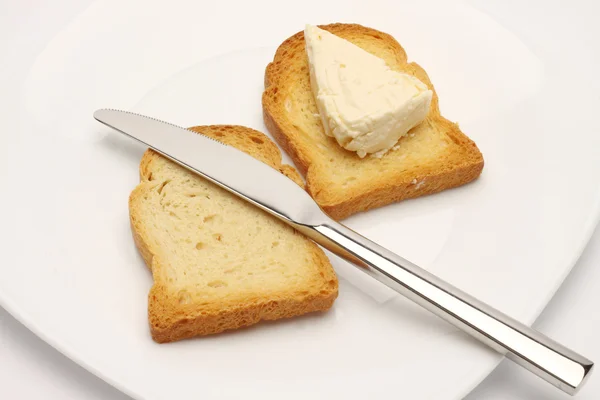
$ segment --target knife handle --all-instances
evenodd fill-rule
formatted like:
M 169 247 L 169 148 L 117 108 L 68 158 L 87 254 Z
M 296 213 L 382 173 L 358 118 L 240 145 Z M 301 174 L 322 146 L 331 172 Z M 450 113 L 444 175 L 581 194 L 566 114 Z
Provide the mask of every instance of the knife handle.
M 337 222 L 329 221 L 328 223 L 315 226 L 301 225 L 296 228 L 327 249 L 353 263 L 369 275 L 411 300 L 479 340 L 568 394 L 573 395 L 579 390 L 593 369 L 593 362 L 462 291 L 405 259 L 380 246 Z

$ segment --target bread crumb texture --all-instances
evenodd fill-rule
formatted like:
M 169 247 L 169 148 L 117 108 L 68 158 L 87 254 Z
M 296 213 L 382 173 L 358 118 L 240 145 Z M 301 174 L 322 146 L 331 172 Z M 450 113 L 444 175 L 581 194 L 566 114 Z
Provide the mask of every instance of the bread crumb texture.
M 315 311 L 324 311 L 331 307 L 338 294 L 338 281 L 329 261 L 321 249 L 305 237 L 275 218 L 152 151 L 148 150 L 144 155 L 140 167 L 141 182 L 131 194 L 129 202 L 130 219 L 135 242 L 152 273 L 154 282 L 149 294 L 148 307 L 150 329 L 153 339 L 158 342 L 168 342 L 199 335 L 207 335 L 251 325 L 263 320 L 272 320 L 291 317 Z M 272 141 L 260 132 L 240 126 L 198 126 L 191 129 L 244 151 L 283 173 L 302 186 L 302 179 L 294 169 L 281 163 L 281 154 Z

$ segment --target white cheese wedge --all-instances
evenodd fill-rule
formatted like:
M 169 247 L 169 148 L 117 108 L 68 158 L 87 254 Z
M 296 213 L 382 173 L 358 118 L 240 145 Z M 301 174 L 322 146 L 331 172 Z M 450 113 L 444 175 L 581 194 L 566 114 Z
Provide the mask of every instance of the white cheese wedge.
M 391 70 L 384 60 L 373 55 L 348 41 L 315 26 L 307 25 L 305 31 L 306 50 L 308 55 L 311 85 L 326 134 L 335 138 L 339 145 L 350 151 L 355 151 L 361 158 L 368 154 L 380 156 L 395 146 L 400 138 L 412 128 L 423 121 L 429 112 L 433 92 L 422 82 L 414 76 Z

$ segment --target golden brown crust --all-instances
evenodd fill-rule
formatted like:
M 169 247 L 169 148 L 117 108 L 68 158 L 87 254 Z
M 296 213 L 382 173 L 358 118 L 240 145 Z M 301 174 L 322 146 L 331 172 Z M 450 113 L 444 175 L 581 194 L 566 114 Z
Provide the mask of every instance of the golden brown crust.
M 129 200 L 130 220 L 134 241 L 146 264 L 153 272 L 154 284 L 149 293 L 148 304 L 149 321 L 152 338 L 159 343 L 169 342 L 195 336 L 207 335 L 251 325 L 263 320 L 272 320 L 291 317 L 311 312 L 328 310 L 338 296 L 338 281 L 327 257 L 317 245 L 307 239 L 310 258 L 318 271 L 316 289 L 310 288 L 300 291 L 284 292 L 266 297 L 259 294 L 242 302 L 231 304 L 181 304 L 178 300 L 178 293 L 173 291 L 167 282 L 162 281 L 160 270 L 166 267 L 166 262 L 161 259 L 161 249 L 154 244 L 151 230 L 144 225 L 143 217 L 139 212 L 139 205 L 149 193 L 153 191 L 160 182 L 153 182 L 153 163 L 161 158 L 155 151 L 147 150 L 140 163 L 140 171 L 141 183 L 132 192 Z M 248 128 L 237 126 L 207 126 L 190 128 L 195 131 L 207 135 L 246 152 L 280 171 L 303 187 L 302 178 L 292 167 L 281 164 L 281 154 L 272 141 L 261 133 Z
M 386 56 L 388 65 L 397 70 L 412 74 L 428 85 L 434 94 L 429 115 L 421 125 L 443 132 L 448 137 L 449 149 L 441 160 L 434 165 L 419 165 L 409 172 L 381 174 L 376 174 L 368 184 L 342 190 L 323 179 L 323 166 L 318 166 L 319 158 L 312 143 L 305 139 L 306 132 L 287 118 L 285 107 L 285 96 L 294 90 L 293 85 L 298 86 L 298 80 L 309 80 L 303 32 L 299 32 L 283 42 L 277 50 L 273 60 L 265 70 L 265 90 L 262 97 L 264 122 L 269 131 L 284 151 L 289 154 L 296 166 L 306 178 L 308 192 L 333 219 L 342 219 L 358 212 L 364 211 L 406 199 L 434 193 L 465 184 L 477 178 L 483 169 L 484 161 L 478 147 L 454 124 L 440 115 L 437 93 L 425 71 L 417 63 L 408 63 L 405 51 L 393 37 L 377 30 L 354 24 L 332 24 L 319 27 L 348 40 L 362 47 L 366 43 L 372 47 L 376 47 Z M 345 150 L 330 146 L 334 162 L 330 168 L 347 167 L 350 156 L 346 154 L 338 155 Z M 382 166 L 386 163 L 385 159 L 397 156 L 398 152 L 390 152 L 381 159 Z M 361 163 L 379 163 L 377 159 L 363 159 Z M 415 132 L 427 130 L 416 127 Z M 415 179 L 420 183 L 416 186 Z

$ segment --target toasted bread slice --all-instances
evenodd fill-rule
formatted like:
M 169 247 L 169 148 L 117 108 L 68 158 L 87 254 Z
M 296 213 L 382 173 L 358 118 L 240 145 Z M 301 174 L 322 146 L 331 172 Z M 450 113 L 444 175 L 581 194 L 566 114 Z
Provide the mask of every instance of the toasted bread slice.
M 130 218 L 135 243 L 152 272 L 154 283 L 150 291 L 148 307 L 150 328 L 153 339 L 158 342 L 168 342 L 199 335 L 207 335 L 254 324 L 262 320 L 271 320 L 329 309 L 337 297 L 338 282 L 329 260 L 318 246 L 280 221 L 222 189 L 148 149 L 140 164 L 141 182 L 131 194 L 129 202 Z M 242 150 L 283 173 L 302 186 L 302 179 L 292 167 L 281 164 L 281 154 L 273 142 L 261 133 L 241 126 L 204 126 L 191 129 Z
M 325 134 L 310 84 L 308 63 L 303 32 L 299 32 L 282 43 L 276 52 L 273 62 L 266 67 L 265 90 L 262 97 L 264 121 L 268 129 L 279 144 L 290 156 L 297 167 L 306 177 L 308 191 L 321 207 L 334 219 L 343 219 L 353 214 L 403 200 L 437 192 L 468 183 L 480 175 L 484 163 L 482 155 L 473 141 L 460 131 L 458 125 L 449 121 L 440 115 L 437 94 L 425 71 L 417 64 L 408 62 L 405 52 L 398 42 L 391 36 L 373 29 L 354 24 L 333 24 L 320 27 L 344 39 L 385 60 L 392 69 L 415 76 L 428 86 L 433 92 L 431 107 L 426 119 L 410 131 L 408 135 L 400 139 L 395 149 L 378 158 L 374 157 L 359 158 L 357 154 L 340 147 L 335 139 Z

